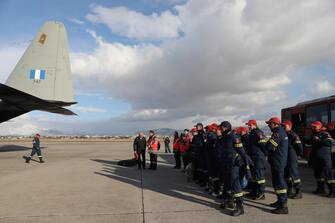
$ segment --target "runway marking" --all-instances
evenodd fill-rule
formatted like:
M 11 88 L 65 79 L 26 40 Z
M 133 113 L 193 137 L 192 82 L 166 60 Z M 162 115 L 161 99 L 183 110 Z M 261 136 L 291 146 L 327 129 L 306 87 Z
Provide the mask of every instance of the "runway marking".
M 193 209 L 191 210 L 187 210 L 167 211 L 154 211 L 142 212 L 144 211 L 138 212 L 118 213 L 105 213 L 85 214 L 59 214 L 39 215 L 29 215 L 9 216 L 4 216 L 0 217 L 0 219 L 4 219 L 23 218 L 34 218 L 53 217 L 83 217 L 102 216 L 121 216 L 126 215 L 124 216 L 131 215 L 141 215 L 143 216 L 143 220 L 145 220 L 144 215 L 145 214 L 163 214 L 180 213 L 184 213 L 203 212 L 214 212 L 217 210 L 213 209 L 199 209 L 197 210 Z
M 141 193 L 142 205 L 142 209 L 143 223 L 145 223 L 145 216 L 144 201 L 144 195 L 143 184 L 143 180 L 142 169 L 140 170 L 141 186 Z

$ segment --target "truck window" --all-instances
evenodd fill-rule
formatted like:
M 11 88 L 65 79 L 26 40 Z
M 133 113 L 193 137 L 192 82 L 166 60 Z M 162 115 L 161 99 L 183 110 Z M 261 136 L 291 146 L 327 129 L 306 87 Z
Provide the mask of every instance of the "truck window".
M 331 114 L 331 122 L 335 122 L 335 102 L 334 102 L 333 103 L 332 102 L 330 106 Z
M 324 105 L 319 105 L 311 106 L 306 108 L 306 125 L 309 126 L 310 126 L 311 123 L 315 121 L 320 121 L 324 123 L 327 123 L 328 121 L 328 117 L 327 104 L 322 104 Z
M 282 111 L 282 117 L 283 121 L 290 120 L 291 120 L 291 111 L 287 109 L 288 110 L 284 109 Z

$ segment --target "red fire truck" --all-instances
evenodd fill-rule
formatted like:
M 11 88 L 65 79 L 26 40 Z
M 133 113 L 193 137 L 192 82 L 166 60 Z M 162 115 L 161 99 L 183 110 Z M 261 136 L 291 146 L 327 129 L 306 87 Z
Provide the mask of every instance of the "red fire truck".
M 282 109 L 281 113 L 282 121 L 291 120 L 293 124 L 293 129 L 300 137 L 305 146 L 304 153 L 304 157 L 308 158 L 311 150 L 308 144 L 309 139 L 310 141 L 311 135 L 311 129 L 310 124 L 315 121 L 320 121 L 324 124 L 331 122 L 335 122 L 335 95 L 326 97 L 299 103 L 295 106 Z

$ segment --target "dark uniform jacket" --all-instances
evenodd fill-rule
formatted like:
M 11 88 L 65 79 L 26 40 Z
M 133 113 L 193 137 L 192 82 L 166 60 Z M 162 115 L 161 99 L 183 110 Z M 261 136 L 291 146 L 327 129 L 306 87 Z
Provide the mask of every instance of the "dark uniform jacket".
M 247 160 L 247 156 L 244 150 L 243 145 L 239 136 L 233 131 L 228 131 L 230 132 L 223 133 L 222 140 L 219 141 L 222 143 L 221 159 L 224 166 L 227 167 L 241 166 L 243 164 L 243 160 Z
M 33 147 L 39 149 L 40 147 L 40 141 L 36 136 L 33 140 Z
M 205 138 L 204 133 L 203 131 L 199 131 L 198 134 L 193 137 L 192 142 L 192 146 L 194 150 L 193 152 L 198 155 L 202 154 L 205 144 Z
M 332 156 L 331 155 L 331 149 L 333 145 L 332 139 L 329 133 L 325 131 L 320 131 L 322 132 L 316 133 L 314 134 L 312 138 L 312 154 L 318 158 L 323 158 Z
M 287 133 L 288 139 L 288 144 L 289 148 L 288 153 L 288 162 L 292 161 L 296 161 L 298 158 L 298 156 L 301 156 L 303 152 L 303 146 L 301 142 L 300 138 L 295 132 L 291 131 Z
M 265 158 L 266 154 L 267 156 L 266 143 L 265 136 L 263 132 L 260 129 L 256 128 L 257 129 L 252 129 L 249 134 L 248 141 L 248 154 L 249 154 L 251 158 Z
M 285 167 L 287 163 L 288 151 L 288 138 L 286 133 L 283 127 L 279 127 L 272 130 L 272 134 L 271 138 L 267 142 L 266 146 L 268 153 L 268 158 L 269 162 L 272 167 L 281 169 Z
M 134 141 L 133 146 L 134 151 L 141 152 L 141 151 L 145 151 L 146 149 L 147 142 L 146 141 L 145 137 L 139 138 L 141 137 L 137 136 Z

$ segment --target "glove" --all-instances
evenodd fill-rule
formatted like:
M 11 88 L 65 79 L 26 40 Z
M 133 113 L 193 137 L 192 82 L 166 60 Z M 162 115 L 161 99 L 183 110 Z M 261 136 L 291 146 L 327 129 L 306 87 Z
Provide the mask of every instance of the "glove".
M 134 152 L 134 156 L 135 160 L 139 160 L 137 159 L 139 158 L 137 152 Z
M 247 170 L 246 172 L 246 176 L 248 180 L 251 180 L 252 179 L 252 175 L 250 170 Z
M 235 165 L 239 167 L 241 167 L 244 163 L 242 158 L 239 154 L 237 157 L 236 155 L 235 161 Z

